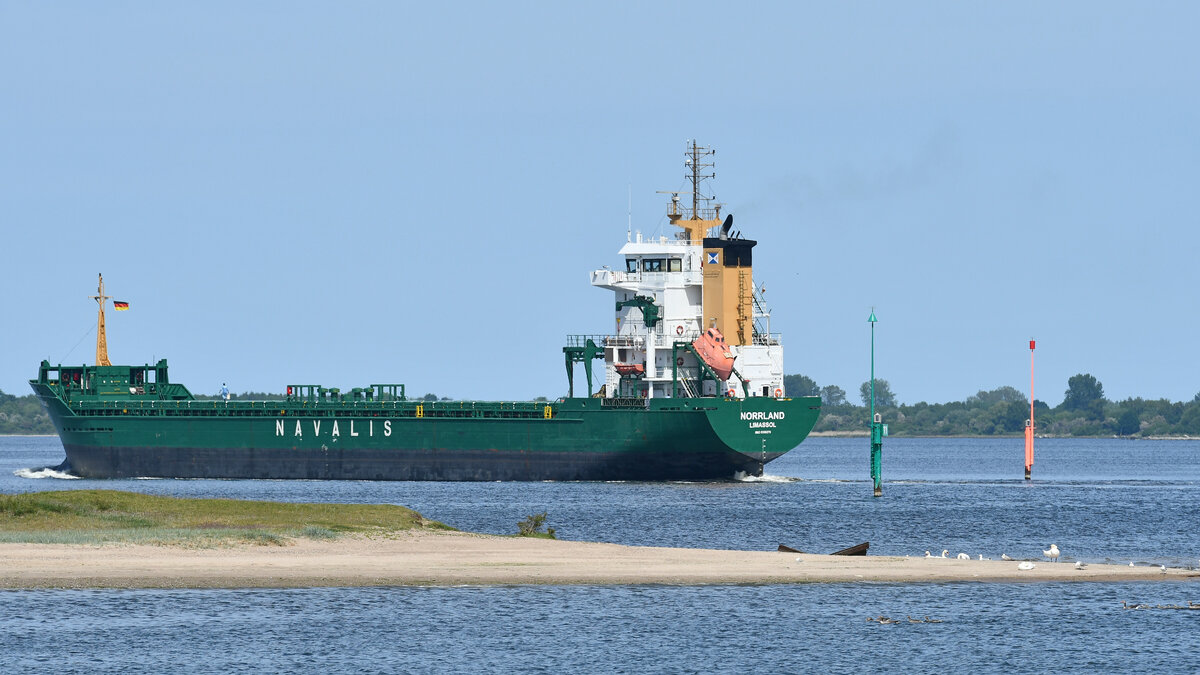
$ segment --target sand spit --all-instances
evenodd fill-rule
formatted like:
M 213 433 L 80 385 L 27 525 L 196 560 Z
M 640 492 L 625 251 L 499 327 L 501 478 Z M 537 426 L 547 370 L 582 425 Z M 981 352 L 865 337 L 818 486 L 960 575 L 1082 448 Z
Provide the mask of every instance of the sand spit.
M 1037 563 L 1034 570 L 1018 571 L 1016 562 L 955 560 L 879 556 L 853 557 L 766 552 L 642 547 L 457 533 L 416 533 L 387 538 L 348 537 L 332 541 L 300 540 L 289 546 L 241 546 L 213 549 L 134 545 L 85 546 L 50 544 L 0 544 L 0 588 L 220 588 L 275 587 L 623 584 L 759 584 L 825 582 L 985 582 L 1198 580 L 1200 571 L 1093 564 L 1079 571 L 1067 563 Z

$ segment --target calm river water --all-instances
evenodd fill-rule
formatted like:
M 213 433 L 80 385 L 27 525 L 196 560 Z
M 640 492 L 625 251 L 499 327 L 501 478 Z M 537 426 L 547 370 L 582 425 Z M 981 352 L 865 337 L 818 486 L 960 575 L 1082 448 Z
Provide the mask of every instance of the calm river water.
M 411 588 L 161 591 L 0 591 L 0 672 L 431 672 L 458 671 L 610 672 L 847 671 L 889 668 L 923 671 L 956 667 L 1015 672 L 1195 671 L 1200 646 L 1200 611 L 1122 611 L 1120 600 L 1157 604 L 1200 602 L 1200 585 L 1192 583 L 1069 584 L 821 584 L 804 586 Z M 812 439 L 769 466 L 765 480 L 719 483 L 391 483 L 290 481 L 135 480 L 95 481 L 35 477 L 64 458 L 57 438 L 0 437 L 0 493 L 103 487 L 179 496 L 401 504 L 461 529 L 508 534 L 529 514 L 545 511 L 561 538 L 633 544 L 772 550 L 781 542 L 809 552 L 826 552 L 868 540 L 871 554 L 922 555 L 925 550 L 1033 557 L 1055 542 L 1068 560 L 1196 567 L 1200 558 L 1200 441 L 1039 440 L 1033 481 L 1023 481 L 1021 439 L 887 439 L 884 448 L 884 498 L 870 497 L 867 439 Z M 877 625 L 864 620 L 878 615 L 940 618 L 944 623 Z

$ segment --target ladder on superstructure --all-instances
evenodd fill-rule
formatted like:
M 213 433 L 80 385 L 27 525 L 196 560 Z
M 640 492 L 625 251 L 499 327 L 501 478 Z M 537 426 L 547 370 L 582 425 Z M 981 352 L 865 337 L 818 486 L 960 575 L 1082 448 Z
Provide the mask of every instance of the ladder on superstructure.
M 685 398 L 699 398 L 698 394 L 693 384 L 693 379 L 686 377 L 679 377 L 680 392 L 684 395 Z
M 765 331 L 758 317 L 768 315 L 765 306 L 765 300 L 759 291 L 756 288 L 753 292 L 753 300 L 754 312 L 752 316 L 753 330 L 755 336 L 764 335 L 764 343 L 769 344 L 770 338 L 769 334 Z

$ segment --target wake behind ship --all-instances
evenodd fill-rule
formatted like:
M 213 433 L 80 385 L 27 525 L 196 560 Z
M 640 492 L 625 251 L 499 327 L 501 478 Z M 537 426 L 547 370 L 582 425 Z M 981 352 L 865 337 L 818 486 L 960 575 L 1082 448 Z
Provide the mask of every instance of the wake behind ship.
M 591 272 L 591 284 L 615 293 L 615 331 L 609 334 L 570 335 L 563 350 L 570 394 L 552 403 L 409 400 L 403 384 L 375 384 L 343 390 L 308 384 L 288 384 L 285 398 L 270 401 L 196 400 L 185 386 L 170 381 L 166 359 L 143 366 L 110 365 L 107 353 L 103 279 L 94 298 L 99 304 L 96 365 L 56 365 L 43 361 L 31 386 L 47 410 L 65 447 L 67 470 L 89 479 L 134 477 L 506 481 L 555 480 L 705 480 L 762 474 L 764 465 L 797 446 L 811 430 L 819 414 L 820 398 L 785 396 L 782 337 L 769 331 L 770 315 L 753 280 L 752 253 L 756 243 L 732 232 L 732 217 L 700 192 L 713 150 L 691 143 L 686 154 L 692 190 L 690 208 L 673 192 L 667 218 L 681 230 L 672 237 L 647 238 L 630 232 L 620 252 L 622 265 Z M 575 396 L 575 366 L 582 365 L 588 394 Z

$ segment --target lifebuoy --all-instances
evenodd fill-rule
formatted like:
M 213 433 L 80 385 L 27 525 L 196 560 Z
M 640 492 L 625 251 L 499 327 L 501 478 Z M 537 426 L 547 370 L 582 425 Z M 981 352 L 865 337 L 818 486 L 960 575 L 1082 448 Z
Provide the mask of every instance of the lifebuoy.
M 777 388 L 774 390 L 774 394 L 775 398 L 782 398 L 783 394 L 783 392 L 781 388 Z
M 684 360 L 683 357 L 678 357 L 676 363 L 678 366 L 682 366 L 684 364 Z
M 676 331 L 677 335 L 683 335 L 684 331 L 684 327 L 682 325 L 678 325 L 680 326 L 677 326 Z
M 734 388 L 729 388 L 727 396 L 730 398 L 734 398 L 736 397 L 736 393 Z

